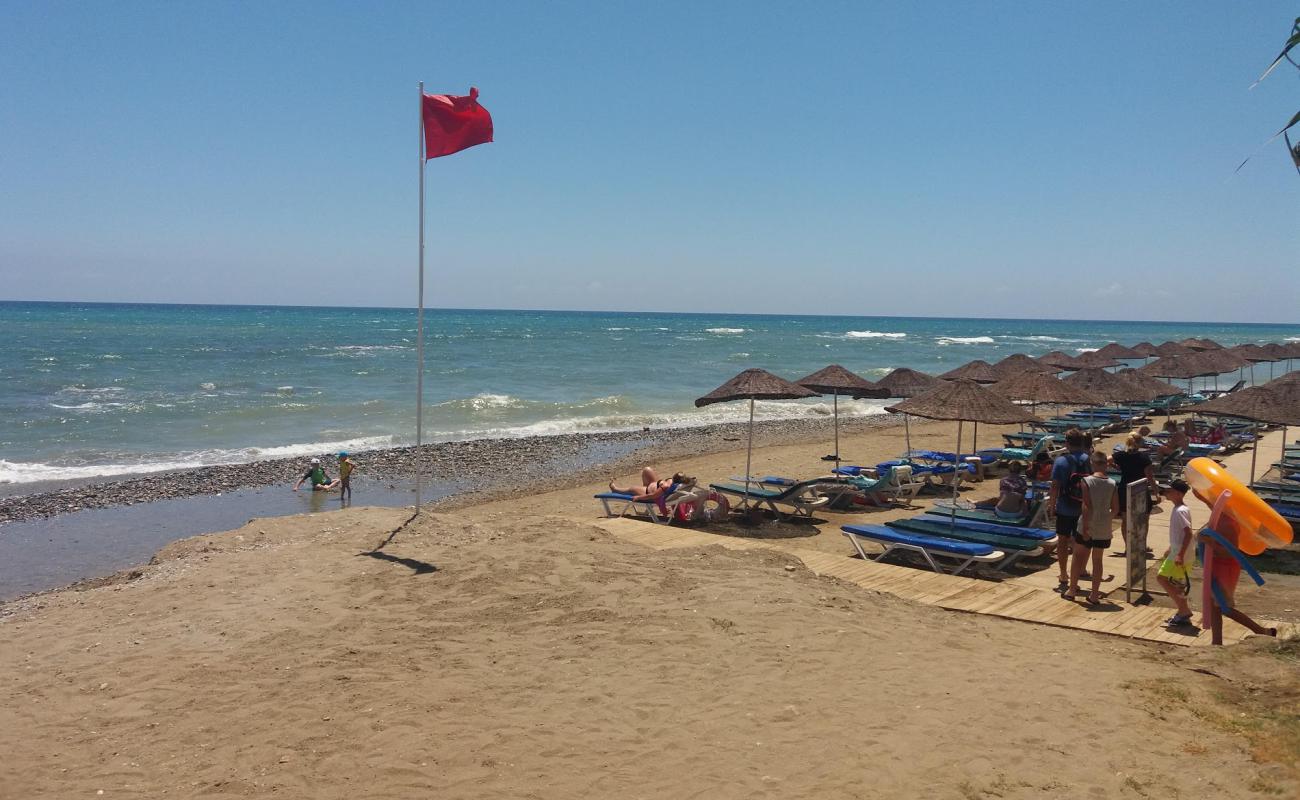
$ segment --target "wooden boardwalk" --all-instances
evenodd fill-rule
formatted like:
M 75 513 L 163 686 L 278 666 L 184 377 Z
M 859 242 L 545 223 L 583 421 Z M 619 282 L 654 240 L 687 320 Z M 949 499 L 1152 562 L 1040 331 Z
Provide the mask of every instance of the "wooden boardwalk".
M 596 524 L 621 539 L 656 549 L 721 546 L 731 549 L 768 549 L 785 553 L 801 560 L 815 574 L 833 576 L 864 588 L 947 609 L 1077 629 L 1147 641 L 1188 646 L 1209 645 L 1209 631 L 1178 633 L 1167 630 L 1163 623 L 1172 611 L 1164 607 L 1132 606 L 1107 599 L 1097 609 L 1064 600 L 1053 591 L 1008 581 L 1001 582 L 937 573 L 795 547 L 782 542 L 721 536 L 700 531 L 669 527 L 626 518 L 600 520 Z M 1243 640 L 1250 632 L 1230 620 L 1225 620 L 1224 640 L 1228 645 Z

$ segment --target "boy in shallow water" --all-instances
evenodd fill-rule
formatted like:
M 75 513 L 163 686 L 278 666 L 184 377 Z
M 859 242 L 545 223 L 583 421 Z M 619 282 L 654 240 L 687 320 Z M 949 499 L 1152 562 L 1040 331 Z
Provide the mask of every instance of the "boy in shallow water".
M 293 487 L 293 491 L 297 492 L 302 484 L 306 481 L 311 481 L 313 491 L 330 491 L 338 486 L 338 481 L 332 481 L 324 471 L 319 458 L 312 458 L 309 469 L 300 477 Z

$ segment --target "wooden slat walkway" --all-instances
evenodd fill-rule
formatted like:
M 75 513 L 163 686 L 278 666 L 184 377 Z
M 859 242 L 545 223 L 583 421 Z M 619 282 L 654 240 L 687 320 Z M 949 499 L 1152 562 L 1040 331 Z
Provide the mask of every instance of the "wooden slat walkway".
M 1136 607 L 1109 600 L 1097 609 L 1064 601 L 1054 591 L 1010 582 L 998 582 L 937 573 L 800 548 L 778 541 L 737 538 L 659 525 L 625 518 L 599 520 L 596 524 L 621 539 L 656 549 L 717 546 L 740 550 L 771 549 L 795 557 L 816 574 L 832 576 L 864 588 L 947 609 L 1089 631 L 1166 644 L 1196 646 L 1209 644 L 1210 632 L 1176 633 L 1165 629 L 1164 622 L 1171 610 L 1160 607 Z M 1229 620 L 1225 620 L 1224 641 L 1229 644 L 1241 641 L 1249 631 Z

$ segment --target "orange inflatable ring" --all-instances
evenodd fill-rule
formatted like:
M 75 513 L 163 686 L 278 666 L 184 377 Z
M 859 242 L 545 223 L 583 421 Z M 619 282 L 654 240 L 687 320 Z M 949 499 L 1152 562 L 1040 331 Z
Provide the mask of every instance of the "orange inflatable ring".
M 1224 490 L 1232 492 L 1223 509 L 1238 525 L 1237 547 L 1246 554 L 1258 555 L 1268 548 L 1282 547 L 1290 543 L 1293 537 L 1291 525 L 1275 510 L 1250 489 L 1209 458 L 1200 457 L 1189 460 L 1184 472 L 1185 480 L 1201 499 L 1212 507 Z

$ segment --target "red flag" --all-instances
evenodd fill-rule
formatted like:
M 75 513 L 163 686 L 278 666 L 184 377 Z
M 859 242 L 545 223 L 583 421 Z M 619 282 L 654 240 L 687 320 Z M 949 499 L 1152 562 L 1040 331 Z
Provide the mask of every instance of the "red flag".
M 477 102 L 478 90 L 472 87 L 469 96 L 431 95 L 426 93 L 423 97 L 423 113 L 426 159 L 449 155 L 476 145 L 493 141 L 493 124 L 489 112 Z

